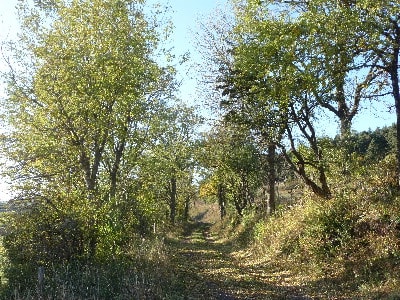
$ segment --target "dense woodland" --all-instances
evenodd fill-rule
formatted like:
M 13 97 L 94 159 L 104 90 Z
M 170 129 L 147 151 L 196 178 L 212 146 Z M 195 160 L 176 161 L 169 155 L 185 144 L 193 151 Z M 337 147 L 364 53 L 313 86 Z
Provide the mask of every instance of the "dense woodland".
M 150 7 L 138 0 L 35 0 L 18 3 L 21 31 L 18 40 L 2 46 L 9 69 L 3 76 L 7 84 L 7 97 L 1 101 L 2 117 L 8 129 L 1 137 L 1 156 L 7 163 L 2 176 L 10 182 L 14 197 L 2 211 L 1 290 L 1 299 L 201 299 L 205 296 L 211 299 L 396 299 L 400 296 L 400 102 L 399 75 L 400 39 L 400 3 L 387 0 L 231 0 L 226 8 L 202 23 L 200 31 L 192 37 L 203 59 L 197 66 L 203 102 L 199 107 L 190 106 L 188 99 L 177 99 L 180 82 L 176 79 L 180 64 L 192 63 L 185 57 L 176 57 L 166 45 L 174 26 L 168 20 L 168 9 L 161 5 Z M 357 133 L 352 126 L 354 118 L 379 105 L 397 116 L 397 124 Z M 221 271 L 219 278 L 206 277 L 200 259 L 210 270 Z M 213 257 L 215 263 L 206 263 L 204 254 L 211 250 L 222 254 Z M 331 126 L 340 128 L 337 136 L 327 136 L 324 131 Z M 236 283 L 230 276 L 226 268 L 236 269 Z M 234 293 L 235 284 L 244 290 Z M 252 280 L 256 270 L 259 281 Z M 253 289 L 252 296 L 243 292 Z

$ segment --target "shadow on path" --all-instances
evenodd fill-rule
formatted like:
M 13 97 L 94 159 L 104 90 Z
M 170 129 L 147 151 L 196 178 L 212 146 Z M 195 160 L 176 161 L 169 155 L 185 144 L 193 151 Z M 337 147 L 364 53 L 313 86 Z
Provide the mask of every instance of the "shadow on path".
M 188 224 L 182 236 L 176 239 L 170 239 L 168 243 L 171 249 L 173 270 L 175 275 L 174 282 L 179 290 L 184 293 L 183 299 L 209 299 L 222 300 L 245 299 L 313 299 L 302 294 L 302 287 L 292 287 L 284 285 L 285 277 L 289 276 L 281 272 L 267 271 L 263 268 L 259 266 L 247 266 L 232 256 L 232 247 L 216 240 L 214 236 L 210 233 L 210 224 L 199 222 L 194 222 Z

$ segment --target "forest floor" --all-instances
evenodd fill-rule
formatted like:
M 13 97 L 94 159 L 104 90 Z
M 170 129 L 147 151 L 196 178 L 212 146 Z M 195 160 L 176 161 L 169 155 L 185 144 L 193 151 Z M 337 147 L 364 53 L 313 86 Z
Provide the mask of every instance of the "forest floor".
M 234 251 L 237 247 L 231 243 L 217 237 L 217 233 L 212 230 L 212 224 L 208 222 L 207 213 L 203 213 L 194 218 L 186 227 L 181 235 L 170 238 L 168 242 L 171 253 L 173 270 L 171 272 L 174 276 L 173 281 L 176 289 L 183 293 L 183 299 L 211 299 L 222 300 L 245 299 L 320 299 L 307 295 L 305 287 L 298 284 L 293 285 L 293 276 L 288 272 L 274 268 L 269 264 L 255 264 L 247 259 L 241 252 Z

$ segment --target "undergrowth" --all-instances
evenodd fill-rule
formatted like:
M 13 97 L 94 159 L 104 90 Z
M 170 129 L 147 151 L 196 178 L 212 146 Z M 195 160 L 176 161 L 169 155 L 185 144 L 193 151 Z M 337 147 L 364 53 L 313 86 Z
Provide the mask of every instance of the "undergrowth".
M 259 214 L 251 213 L 241 221 L 240 225 L 229 222 L 225 222 L 225 232 L 242 245 L 248 245 L 244 255 L 255 264 L 260 263 L 269 268 L 274 267 L 289 272 L 295 284 L 309 287 L 311 295 L 328 297 L 340 295 L 349 298 L 376 299 L 400 299 L 400 197 L 393 191 L 394 179 L 389 160 L 385 160 L 373 167 L 350 177 L 338 179 L 335 183 L 336 190 L 332 199 L 325 200 L 307 193 L 300 202 L 294 205 L 282 207 L 272 216 L 261 218 Z M 233 236 L 233 228 L 233 224 L 236 232 Z
M 241 266 L 263 269 L 266 274 L 285 274 L 283 284 L 304 289 L 309 296 L 320 299 L 400 299 L 400 197 L 394 189 L 395 179 L 391 162 L 389 158 L 368 169 L 360 168 L 350 176 L 336 176 L 333 182 L 333 197 L 327 201 L 305 193 L 301 200 L 294 204 L 280 206 L 273 216 L 266 216 L 255 210 L 250 210 L 242 217 L 227 217 L 213 226 L 213 230 L 221 235 L 218 243 L 236 251 L 233 256 L 239 257 Z M 73 261 L 62 264 L 47 264 L 41 266 L 26 262 L 22 265 L 8 265 L 4 262 L 4 277 L 11 279 L 2 281 L 2 299 L 180 299 L 184 299 L 182 278 L 175 274 L 170 258 L 174 255 L 161 237 L 142 239 L 137 237 L 123 255 L 112 257 L 103 257 L 91 262 Z M 192 212 L 192 218 L 199 224 L 207 224 L 212 220 L 218 219 L 218 209 L 198 202 Z M 184 226 L 176 235 L 188 235 L 193 228 Z M 43 283 L 38 285 L 38 267 L 44 270 Z
M 104 258 L 89 262 L 76 260 L 57 264 L 47 264 L 39 266 L 28 262 L 23 264 L 6 267 L 6 276 L 12 280 L 2 282 L 1 299 L 12 299 L 16 300 L 33 299 L 64 299 L 68 300 L 95 299 L 170 299 L 177 293 L 173 289 L 173 274 L 169 274 L 171 269 L 168 263 L 168 252 L 162 239 L 154 238 L 153 239 L 139 240 L 124 256 Z

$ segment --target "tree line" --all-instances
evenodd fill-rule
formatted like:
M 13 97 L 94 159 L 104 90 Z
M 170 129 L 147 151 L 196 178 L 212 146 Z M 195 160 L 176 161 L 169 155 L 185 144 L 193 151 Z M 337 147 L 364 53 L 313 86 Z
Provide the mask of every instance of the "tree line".
M 211 72 L 204 71 L 204 79 L 223 96 L 218 101 L 223 117 L 227 122 L 244 126 L 259 139 L 265 150 L 272 158 L 278 150 L 293 170 L 316 195 L 328 199 L 333 195 L 327 177 L 324 150 L 319 138 L 323 135 L 319 123 L 325 113 L 335 119 L 340 127 L 341 145 L 344 149 L 351 132 L 353 119 L 370 101 L 382 102 L 390 96 L 393 100 L 397 117 L 399 117 L 398 59 L 399 55 L 398 5 L 392 2 L 348 1 L 232 1 L 233 14 L 222 20 L 213 20 L 197 42 L 206 56 L 206 62 Z M 346 152 L 343 157 L 338 159 L 346 160 Z

